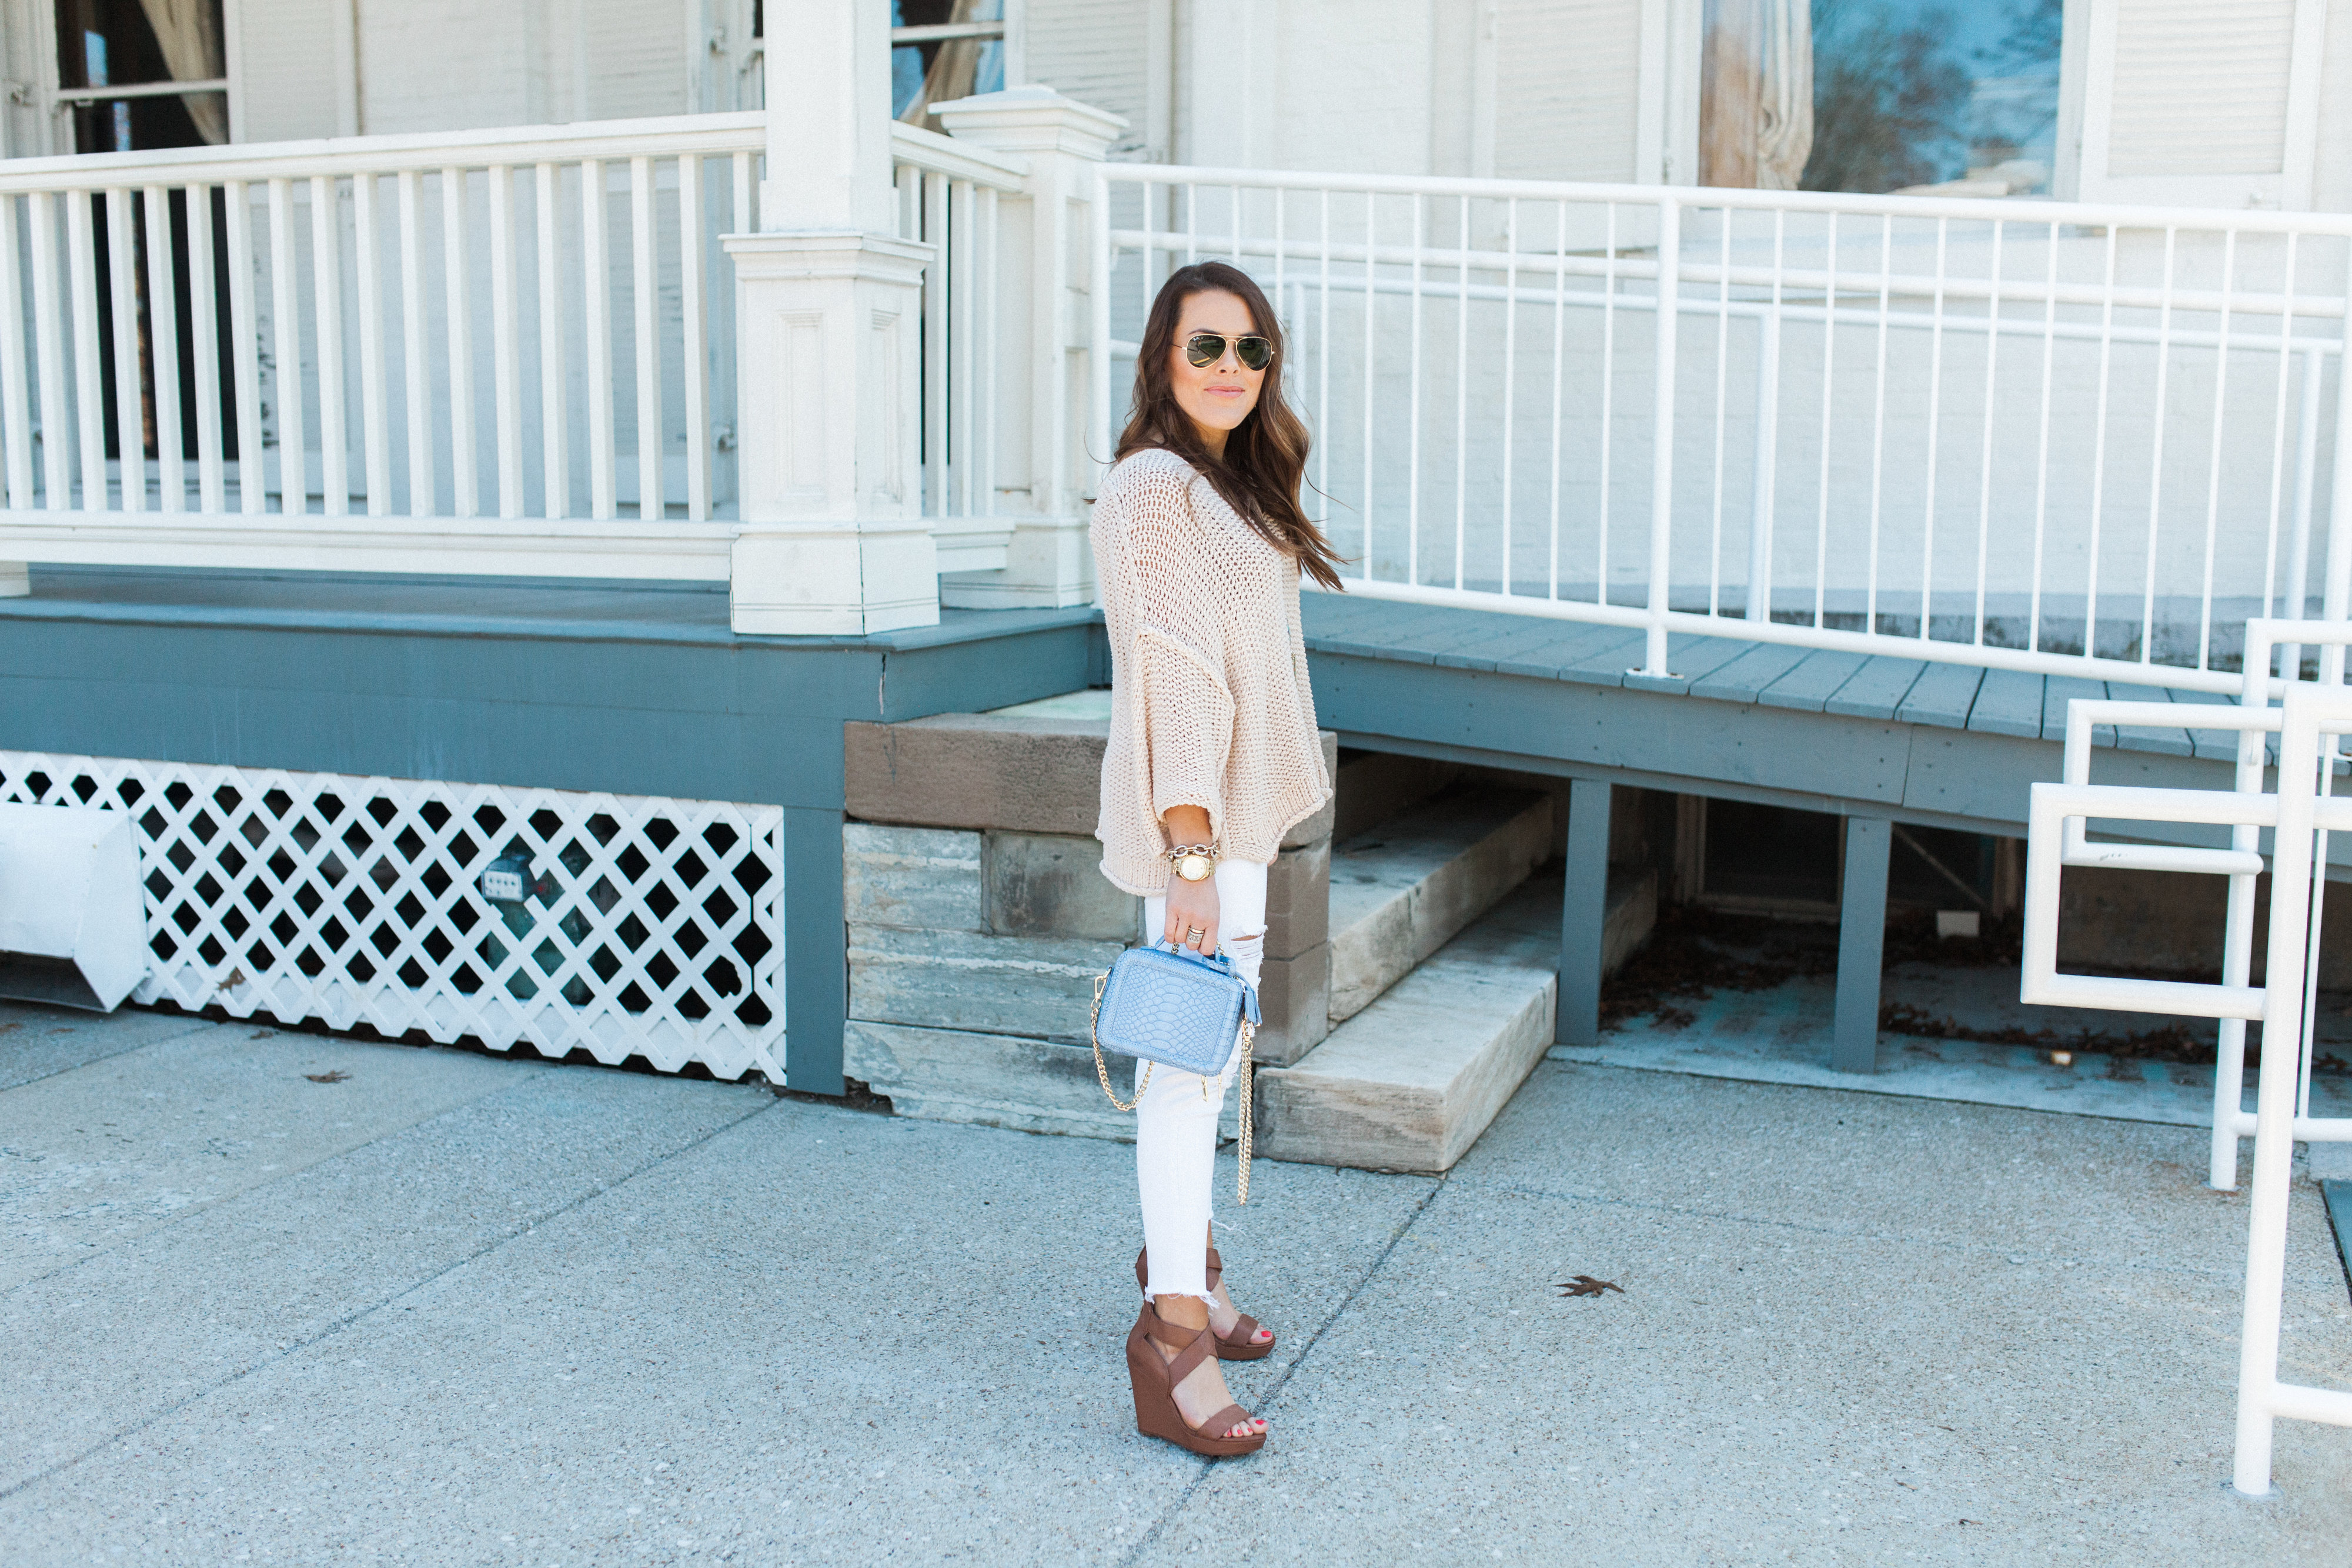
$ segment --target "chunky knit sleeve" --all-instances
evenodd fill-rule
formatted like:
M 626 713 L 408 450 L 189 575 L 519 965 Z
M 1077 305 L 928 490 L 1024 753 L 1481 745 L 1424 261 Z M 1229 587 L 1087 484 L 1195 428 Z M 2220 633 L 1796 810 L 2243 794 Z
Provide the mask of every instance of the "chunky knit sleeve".
M 1216 619 L 1217 595 L 1202 580 L 1205 556 L 1183 475 L 1160 468 L 1134 473 L 1124 518 L 1119 591 L 1127 597 L 1125 623 L 1134 628 L 1130 656 L 1139 748 L 1149 767 L 1150 809 L 1155 821 L 1177 805 L 1195 805 L 1209 812 L 1213 836 L 1221 835 L 1227 810 L 1222 788 L 1233 739 L 1235 704 L 1220 672 L 1224 638 Z

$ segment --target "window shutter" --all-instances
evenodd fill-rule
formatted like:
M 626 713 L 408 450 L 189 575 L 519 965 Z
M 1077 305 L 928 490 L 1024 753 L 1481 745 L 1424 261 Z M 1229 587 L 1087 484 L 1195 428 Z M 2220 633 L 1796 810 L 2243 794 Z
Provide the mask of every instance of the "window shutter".
M 1129 124 L 1115 145 L 1115 154 L 1142 150 L 1149 123 L 1150 5 L 1147 0 L 1028 0 L 1024 15 L 1026 79 L 1044 84 L 1070 98 L 1124 118 Z M 1156 150 L 1164 158 L 1169 149 Z
M 1643 89 L 1642 37 L 1644 6 L 1636 0 L 1498 0 L 1496 12 L 1496 110 L 1495 175 L 1505 178 L 1623 182 L 1642 181 L 1637 166 L 1638 123 Z
M 353 79 L 348 0 L 340 7 L 327 0 L 242 0 L 226 10 L 235 36 L 226 41 L 236 64 L 232 136 L 238 141 L 269 141 L 330 137 L 352 132 L 357 104 L 345 102 Z
M 2317 84 L 2327 0 L 2086 0 L 2073 10 L 2088 23 L 2084 48 L 2067 51 L 2071 79 L 2062 84 L 2062 98 L 2079 107 L 2079 167 L 2074 191 L 2084 200 L 2214 207 L 2308 207 L 2317 120 Z

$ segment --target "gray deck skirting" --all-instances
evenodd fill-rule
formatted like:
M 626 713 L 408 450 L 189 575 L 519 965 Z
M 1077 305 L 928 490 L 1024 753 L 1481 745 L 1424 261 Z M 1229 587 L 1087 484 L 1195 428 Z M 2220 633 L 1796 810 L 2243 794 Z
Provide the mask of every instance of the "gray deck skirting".
M 866 638 L 750 638 L 729 630 L 725 592 L 698 586 L 35 567 L 32 597 L 0 601 L 0 747 L 777 804 L 787 809 L 789 1062 L 796 1088 L 837 1089 L 847 971 L 839 899 L 845 726 L 991 709 L 1108 682 L 1108 649 L 1094 609 L 947 612 L 938 626 Z M 2065 700 L 2098 684 L 1680 634 L 1670 641 L 1672 681 L 1629 677 L 1643 638 L 1625 629 L 1318 593 L 1305 599 L 1305 622 L 1319 719 L 1347 744 L 1831 812 L 2017 833 L 2032 782 L 2058 777 Z M 2235 737 L 2185 727 L 2103 733 L 2092 772 L 2095 781 L 2226 789 Z M 2109 685 L 2107 695 L 2155 698 L 2151 689 Z M 2187 719 L 2204 699 L 2175 695 Z

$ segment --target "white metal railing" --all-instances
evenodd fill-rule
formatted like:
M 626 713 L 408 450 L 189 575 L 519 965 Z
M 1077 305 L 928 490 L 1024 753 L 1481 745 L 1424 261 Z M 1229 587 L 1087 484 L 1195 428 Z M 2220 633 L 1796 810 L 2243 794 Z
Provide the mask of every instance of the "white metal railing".
M 2261 796 L 2283 721 L 2282 710 L 2269 706 L 2273 679 L 2265 678 L 2275 658 L 2284 671 L 2299 669 L 2305 647 L 2320 649 L 2318 677 L 2326 687 L 2342 686 L 2346 647 L 2352 643 L 2352 622 L 2257 620 L 2244 625 L 2245 670 L 2239 707 L 2199 707 L 2196 724 L 2200 729 L 2236 731 L 2240 739 L 2234 785 L 2240 795 Z M 2064 824 L 2059 862 L 2069 865 L 2221 874 L 2231 878 L 2221 967 L 2224 986 L 2244 987 L 2252 972 L 2257 880 L 2265 869 L 2256 826 L 2232 826 L 2230 848 L 2200 848 L 2089 841 L 2084 819 L 2069 818 Z M 2208 1185 L 2219 1190 L 2235 1189 L 2240 1140 L 2255 1133 L 2255 1119 L 2242 1110 L 2245 1020 L 2224 1016 L 2219 1024 Z M 2318 833 L 2311 901 L 2301 1056 L 2295 1066 L 2294 1136 L 2312 1141 L 2352 1141 L 2352 1119 L 2310 1116 L 2320 932 L 2324 909 L 2321 889 L 2328 859 L 2327 829 Z M 2103 727 L 2178 724 L 2179 709 L 2163 703 L 2076 699 L 2068 704 L 2063 781 L 2087 786 L 2095 732 Z M 2337 740 L 2331 734 L 2323 742 L 2326 768 L 2318 789 L 2327 797 L 2342 767 Z
M 749 223 L 764 116 L 736 114 L 460 133 L 34 160 L 0 166 L 0 298 L 24 302 L 0 320 L 0 434 L 9 513 L 0 523 L 0 557 L 176 564 L 355 564 L 404 570 L 534 570 L 572 575 L 725 577 L 727 531 L 713 521 L 731 490 L 732 306 L 715 237 Z
M 931 518 L 942 571 L 1002 567 L 1012 525 L 997 520 L 995 365 L 998 345 L 999 195 L 1019 193 L 1024 188 L 1022 165 L 939 134 L 900 123 L 893 131 L 900 237 L 925 241 L 939 248 L 925 273 L 922 308 L 922 438 L 924 514 Z
M 1310 468 L 1355 591 L 1644 628 L 1647 672 L 1665 674 L 1669 629 L 2221 692 L 2235 688 L 2241 624 L 2251 616 L 2347 609 L 2352 483 L 2331 454 L 2352 444 L 2352 400 L 2341 397 L 2352 217 L 1968 200 L 1377 176 L 1110 164 L 1098 176 L 1092 444 L 1101 456 L 1115 435 L 1114 354 L 1130 361 L 1149 297 L 1172 267 L 1212 257 L 1242 265 L 1276 299 L 1289 341 L 1287 389 L 1317 437 Z
M 2326 831 L 2352 830 L 2352 800 L 2327 795 L 2340 736 L 2352 731 L 2352 691 L 2298 681 L 2288 685 L 2281 710 L 2242 709 L 2238 724 L 2255 758 L 2256 788 L 2231 791 L 2165 789 L 2067 783 L 2033 785 L 2030 814 L 2021 996 L 2031 1003 L 2162 1012 L 2234 1023 L 2261 1020 L 2264 1062 L 2257 1090 L 2248 1256 L 2242 1321 L 2234 1485 L 2248 1496 L 2269 1492 L 2273 1426 L 2281 1416 L 2352 1427 L 2352 1393 L 2284 1384 L 2278 1379 L 2284 1278 L 2284 1250 L 2294 1140 L 2352 1137 L 2352 1120 L 2310 1118 L 2307 1102 L 2311 1008 Z M 2231 875 L 2231 930 L 2250 929 L 2251 908 L 2241 909 L 2240 878 L 2251 902 L 2257 836 L 2265 828 L 2273 833 L 2273 873 L 2264 984 L 2248 985 L 2244 949 L 2233 946 L 2220 985 L 2063 974 L 2057 968 L 2060 877 L 2066 863 L 2134 864 L 2147 868 Z M 2080 830 L 2091 821 L 2229 827 L 2236 836 L 2228 851 L 2090 845 L 2102 858 L 2085 862 Z M 2280 737 L 2274 795 L 2259 791 L 2263 736 L 2274 727 Z M 2085 718 L 2128 722 L 2142 716 L 2087 703 Z M 2240 1086 L 2232 1084 L 2226 1109 L 2233 1124 L 2228 1145 L 2234 1167 Z M 2268 629 L 2281 640 L 2316 629 L 2284 624 Z

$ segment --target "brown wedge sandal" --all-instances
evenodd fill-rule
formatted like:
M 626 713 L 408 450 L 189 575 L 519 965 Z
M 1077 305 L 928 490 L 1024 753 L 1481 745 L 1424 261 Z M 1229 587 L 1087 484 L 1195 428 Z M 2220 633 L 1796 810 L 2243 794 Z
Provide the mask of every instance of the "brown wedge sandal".
M 1235 1457 L 1255 1452 L 1265 1444 L 1265 1433 L 1237 1437 L 1223 1435 L 1254 1418 L 1237 1404 L 1229 1404 L 1194 1427 L 1185 1421 L 1174 1396 L 1174 1388 L 1210 1355 L 1217 1341 L 1206 1328 L 1195 1330 L 1167 1322 L 1149 1301 L 1144 1303 L 1126 1344 L 1139 1432 L 1168 1440 L 1197 1455 L 1213 1458 Z M 1165 1360 L 1152 1341 L 1179 1349 L 1173 1360 Z
M 1277 1342 L 1273 1337 L 1262 1343 L 1254 1343 L 1254 1336 L 1263 1326 L 1252 1316 L 1241 1313 L 1231 1330 L 1216 1335 L 1216 1354 L 1221 1360 L 1244 1361 L 1260 1359 L 1271 1354 Z M 1207 1248 L 1207 1289 L 1213 1293 L 1222 1280 L 1222 1260 L 1216 1248 Z M 1149 1291 L 1148 1249 L 1139 1251 L 1135 1270 L 1139 1289 Z

